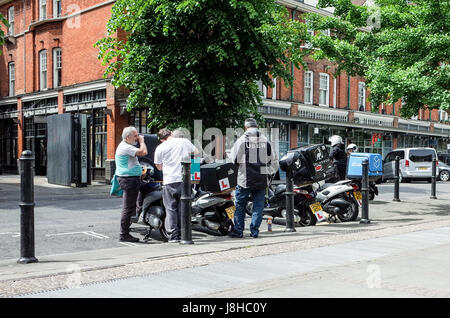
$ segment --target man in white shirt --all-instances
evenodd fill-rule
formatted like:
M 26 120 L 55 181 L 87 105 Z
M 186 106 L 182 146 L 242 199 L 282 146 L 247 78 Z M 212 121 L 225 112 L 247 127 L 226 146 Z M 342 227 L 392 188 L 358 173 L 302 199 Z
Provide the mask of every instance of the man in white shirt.
M 190 160 L 192 154 L 199 154 L 197 149 L 187 138 L 175 138 L 167 128 L 163 128 L 158 132 L 158 136 L 162 143 L 156 149 L 154 162 L 157 168 L 163 172 L 163 201 L 166 211 L 165 226 L 169 238 L 169 242 L 180 242 L 181 236 L 181 215 L 180 211 L 181 203 L 182 179 L 182 164 L 183 159 Z

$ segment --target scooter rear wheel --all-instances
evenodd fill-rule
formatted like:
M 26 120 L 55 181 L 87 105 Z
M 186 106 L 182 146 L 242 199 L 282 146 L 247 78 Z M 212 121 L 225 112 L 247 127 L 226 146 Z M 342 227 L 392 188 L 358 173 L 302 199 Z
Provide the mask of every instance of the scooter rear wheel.
M 313 213 L 308 208 L 301 206 L 298 207 L 299 211 L 299 215 L 300 219 L 299 224 L 302 226 L 312 226 L 316 225 L 317 221 L 317 219 Z
M 350 199 L 349 203 L 351 204 L 349 205 L 344 213 L 345 214 L 338 214 L 337 216 L 341 222 L 347 222 L 356 220 L 356 217 L 357 219 L 359 213 L 359 209 L 358 205 L 356 201 L 352 199 Z

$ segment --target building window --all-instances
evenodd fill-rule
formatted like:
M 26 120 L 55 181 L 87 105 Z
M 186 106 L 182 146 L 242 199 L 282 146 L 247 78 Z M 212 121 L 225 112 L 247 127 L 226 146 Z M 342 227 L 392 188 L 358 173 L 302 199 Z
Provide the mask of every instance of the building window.
M 53 0 L 53 18 L 60 17 L 62 12 L 61 9 L 61 0 Z
M 8 20 L 9 26 L 8 31 L 8 35 L 14 35 L 14 8 L 13 6 L 8 9 Z
M 359 82 L 358 87 L 358 107 L 359 111 L 365 111 L 366 107 L 366 100 L 365 87 L 365 83 L 363 82 Z
M 257 82 L 258 88 L 260 92 L 260 94 L 263 98 L 267 98 L 267 89 L 265 85 L 263 84 L 262 80 L 258 80 Z
M 61 48 L 56 48 L 54 49 L 53 50 L 53 66 L 54 84 L 53 82 L 54 87 L 60 87 L 61 85 L 62 67 L 61 52 Z
M 47 52 L 48 51 L 44 50 L 39 53 L 40 69 L 40 90 L 44 90 L 47 89 Z
M 40 1 L 39 10 L 39 16 L 40 20 L 46 19 L 47 17 L 47 5 L 46 1 L 48 0 L 38 0 Z
M 312 104 L 313 102 L 313 72 L 310 71 L 306 71 L 304 74 L 304 103 L 307 104 Z
M 309 37 L 313 38 L 315 34 L 314 35 L 314 30 L 310 28 L 309 29 L 308 23 L 309 25 L 309 21 L 307 19 L 305 22 L 308 27 L 307 28 L 307 33 Z M 310 41 L 306 41 L 305 43 L 305 47 L 310 48 L 312 47 L 312 43 Z
M 329 75 L 327 74 L 321 73 L 320 75 L 319 94 L 319 105 L 322 106 L 328 106 L 329 104 Z
M 15 66 L 14 62 L 10 62 L 8 66 L 9 66 L 9 96 L 14 96 L 15 94 Z

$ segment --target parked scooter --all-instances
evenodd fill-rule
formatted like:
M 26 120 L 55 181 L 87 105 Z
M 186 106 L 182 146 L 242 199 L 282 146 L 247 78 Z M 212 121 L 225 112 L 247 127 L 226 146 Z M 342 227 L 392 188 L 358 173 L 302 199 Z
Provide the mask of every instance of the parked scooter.
M 140 161 L 141 165 L 143 168 L 142 179 L 141 177 L 142 184 L 140 190 L 141 194 L 141 207 L 135 216 L 131 218 L 131 223 L 139 223 L 140 217 L 143 224 L 149 226 L 148 231 L 143 240 L 149 240 L 152 230 L 159 230 L 164 239 L 169 239 L 164 224 L 166 214 L 162 198 L 162 188 L 160 184 L 154 181 L 157 180 L 161 180 L 161 177 L 158 178 L 161 172 L 155 168 L 152 164 L 144 160 Z
M 317 221 L 321 222 L 325 217 L 319 212 L 322 210 L 321 204 L 316 200 L 314 191 L 308 191 L 308 186 L 294 186 L 293 190 L 295 194 L 294 195 L 294 203 L 298 210 L 299 218 L 300 216 L 299 224 L 303 226 L 312 226 L 316 225 Z
M 315 198 L 321 204 L 323 211 L 329 214 L 329 221 L 333 221 L 333 219 L 337 218 L 342 222 L 354 221 L 358 217 L 359 209 L 358 199 L 359 199 L 358 193 L 348 180 L 344 180 L 331 184 L 327 183 L 312 190 L 316 193 Z
M 265 206 L 263 211 L 263 215 L 269 216 L 273 219 L 277 218 L 286 219 L 286 184 L 273 185 L 272 182 L 274 176 L 271 176 L 265 198 Z M 301 203 L 302 201 L 300 197 L 302 194 L 296 193 L 294 197 L 294 222 L 298 223 L 302 226 L 309 226 L 311 222 L 311 216 L 314 217 L 311 213 L 301 208 Z M 247 215 L 252 216 L 253 203 L 250 198 L 247 204 L 246 211 Z M 304 216 L 300 215 L 304 213 L 306 214 Z
M 233 228 L 234 224 L 233 222 L 235 210 L 234 202 L 230 191 L 219 193 L 215 193 L 205 192 L 193 186 L 194 199 L 192 203 L 192 224 L 195 224 L 203 226 L 221 236 L 227 235 Z

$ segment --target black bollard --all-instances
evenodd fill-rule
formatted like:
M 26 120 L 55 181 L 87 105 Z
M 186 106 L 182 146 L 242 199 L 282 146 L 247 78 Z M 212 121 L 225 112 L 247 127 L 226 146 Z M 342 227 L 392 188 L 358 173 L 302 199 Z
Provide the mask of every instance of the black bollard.
M 398 202 L 400 201 L 399 196 L 399 184 L 400 176 L 399 178 L 400 170 L 399 172 L 400 163 L 399 165 L 400 158 L 401 157 L 397 156 L 395 158 L 395 164 L 394 177 L 395 181 L 394 188 L 394 197 L 393 201 L 397 201 Z
M 192 225 L 191 220 L 192 216 L 192 198 L 191 175 L 191 162 L 189 157 L 182 162 L 182 170 L 183 184 L 181 196 L 181 240 L 180 244 L 194 244 L 192 240 Z
M 431 194 L 430 199 L 437 199 L 436 194 L 436 158 L 433 158 L 432 163 L 432 169 L 431 186 Z
M 286 172 L 286 193 L 285 191 L 286 199 L 286 227 L 285 232 L 294 232 L 296 231 L 294 223 L 294 202 L 293 181 L 292 171 L 293 170 L 289 169 Z
M 360 223 L 364 224 L 368 224 L 370 223 L 369 216 L 369 185 L 368 170 L 368 166 L 369 164 L 368 159 L 364 159 L 362 163 L 362 216 L 360 222 Z
M 20 162 L 20 174 L 21 182 L 20 197 L 21 201 L 19 205 L 21 210 L 20 221 L 20 259 L 16 262 L 23 264 L 34 263 L 39 261 L 35 256 L 34 222 L 34 159 L 33 154 L 30 150 L 25 150 L 19 160 Z

